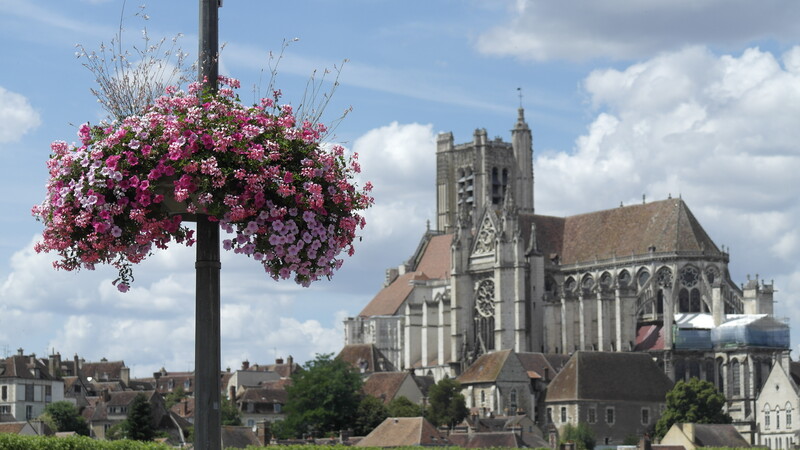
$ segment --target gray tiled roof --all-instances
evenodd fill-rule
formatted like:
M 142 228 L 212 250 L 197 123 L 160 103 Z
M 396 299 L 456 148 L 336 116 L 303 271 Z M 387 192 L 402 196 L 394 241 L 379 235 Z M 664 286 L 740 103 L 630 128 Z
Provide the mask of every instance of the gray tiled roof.
M 656 402 L 664 402 L 666 394 L 672 387 L 672 382 L 663 372 L 647 353 L 577 351 L 548 386 L 546 397 L 547 402 L 583 400 L 602 400 Z

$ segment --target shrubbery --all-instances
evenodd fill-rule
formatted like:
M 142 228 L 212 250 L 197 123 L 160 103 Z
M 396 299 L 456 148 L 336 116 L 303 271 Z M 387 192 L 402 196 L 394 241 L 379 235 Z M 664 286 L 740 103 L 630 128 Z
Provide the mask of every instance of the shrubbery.
M 95 440 L 85 436 L 56 437 L 38 436 L 23 436 L 5 433 L 0 433 L 0 447 L 4 450 L 164 450 L 173 448 L 168 445 L 150 442 L 143 442 L 126 440 L 112 441 L 103 441 Z

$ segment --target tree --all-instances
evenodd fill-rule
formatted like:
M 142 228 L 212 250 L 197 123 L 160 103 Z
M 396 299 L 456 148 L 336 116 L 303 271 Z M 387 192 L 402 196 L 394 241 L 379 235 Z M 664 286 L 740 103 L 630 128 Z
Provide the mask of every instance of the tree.
M 332 354 L 317 354 L 315 359 L 305 363 L 302 370 L 292 376 L 292 383 L 287 389 L 288 398 L 286 406 L 287 416 L 284 427 L 285 433 L 300 437 L 307 433 L 318 436 L 352 427 L 356 419 L 361 397 L 362 380 L 349 364 L 339 359 L 333 359 Z
M 152 424 L 152 414 L 150 402 L 144 394 L 138 394 L 131 403 L 123 428 L 126 439 L 145 441 L 151 441 L 155 436 L 155 430 Z
M 89 436 L 89 428 L 84 418 L 80 415 L 78 410 L 75 405 L 68 401 L 57 401 L 46 406 L 43 419 L 55 428 L 58 432 L 73 431 L 80 435 Z
M 238 409 L 233 399 L 222 398 L 221 403 L 221 421 L 222 425 L 231 426 L 242 426 L 241 413 Z
M 169 410 L 176 404 L 189 396 L 185 391 L 182 385 L 179 385 L 165 397 L 165 407 Z
M 568 423 L 561 430 L 560 443 L 574 442 L 577 450 L 593 450 L 596 442 L 592 429 L 585 423 L 580 423 L 576 426 Z
M 388 409 L 380 399 L 369 395 L 363 395 L 357 410 L 357 415 L 354 424 L 354 434 L 360 436 L 365 436 L 370 433 L 373 429 L 382 423 L 388 416 Z
M 423 416 L 424 412 L 423 408 L 421 406 L 414 403 L 405 396 L 400 396 L 391 400 L 388 405 L 388 417 L 418 417 Z
M 682 380 L 677 382 L 671 391 L 666 396 L 667 404 L 664 412 L 656 425 L 656 437 L 662 438 L 674 423 L 682 423 L 721 424 L 731 423 L 732 419 L 722 408 L 725 404 L 725 396 L 718 391 L 712 383 L 692 377 L 688 382 Z
M 463 395 L 461 393 L 461 385 L 453 379 L 446 378 L 441 380 L 430 388 L 429 395 L 429 405 L 426 418 L 436 426 L 446 425 L 452 427 L 456 425 L 466 418 L 468 413 Z

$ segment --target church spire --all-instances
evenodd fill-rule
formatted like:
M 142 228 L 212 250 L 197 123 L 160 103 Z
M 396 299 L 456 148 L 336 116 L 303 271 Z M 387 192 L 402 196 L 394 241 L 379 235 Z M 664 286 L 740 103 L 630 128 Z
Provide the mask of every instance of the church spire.
M 518 109 L 518 117 L 515 125 L 512 131 L 512 145 L 518 169 L 516 176 L 514 189 L 515 193 L 515 199 L 518 203 L 518 207 L 521 212 L 534 212 L 533 183 L 533 156 L 532 137 L 530 129 L 525 120 L 524 113 L 524 109 L 521 103 L 522 95 L 519 87 L 520 105 Z

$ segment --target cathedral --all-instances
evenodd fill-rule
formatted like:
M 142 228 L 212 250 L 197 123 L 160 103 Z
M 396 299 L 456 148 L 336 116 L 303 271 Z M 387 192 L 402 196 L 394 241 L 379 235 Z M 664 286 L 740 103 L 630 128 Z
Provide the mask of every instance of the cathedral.
M 671 379 L 703 378 L 714 383 L 728 397 L 728 411 L 743 428 L 750 424 L 757 394 L 774 362 L 789 355 L 789 329 L 786 323 L 773 317 L 773 285 L 755 277 L 737 286 L 728 272 L 729 254 L 714 243 L 683 200 L 671 198 L 566 217 L 547 216 L 535 213 L 532 135 L 521 107 L 508 143 L 499 138 L 488 139 L 486 130 L 476 130 L 471 142 L 456 145 L 451 132 L 437 136 L 435 193 L 437 209 L 434 229 L 427 230 L 409 261 L 387 271 L 384 286 L 357 316 L 345 320 L 345 344 L 374 344 L 393 367 L 439 378 L 459 376 L 478 356 L 500 350 L 568 355 L 578 350 L 614 352 L 649 352 Z

